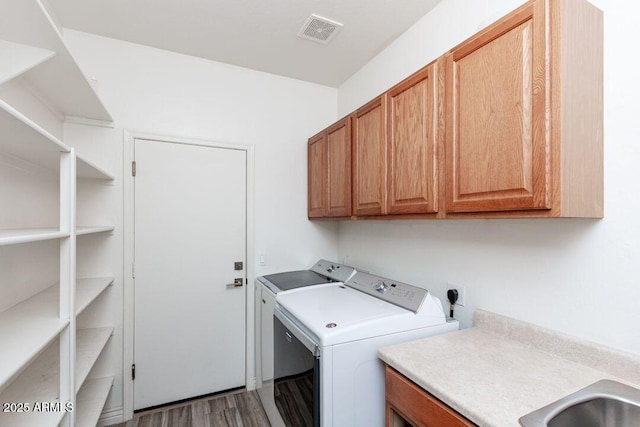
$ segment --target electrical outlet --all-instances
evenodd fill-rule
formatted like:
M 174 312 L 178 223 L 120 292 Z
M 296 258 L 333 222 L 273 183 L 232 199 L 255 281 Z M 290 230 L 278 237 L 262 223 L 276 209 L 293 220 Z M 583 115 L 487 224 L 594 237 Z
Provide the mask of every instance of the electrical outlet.
M 460 286 L 459 288 L 458 286 L 459 295 L 458 302 L 457 300 L 456 305 L 458 305 L 462 307 L 464 307 L 466 303 L 466 286 Z
M 466 305 L 466 286 L 462 285 L 458 285 L 450 283 L 447 283 L 447 289 L 456 289 L 458 292 L 458 299 L 455 304 L 456 305 L 463 307 Z

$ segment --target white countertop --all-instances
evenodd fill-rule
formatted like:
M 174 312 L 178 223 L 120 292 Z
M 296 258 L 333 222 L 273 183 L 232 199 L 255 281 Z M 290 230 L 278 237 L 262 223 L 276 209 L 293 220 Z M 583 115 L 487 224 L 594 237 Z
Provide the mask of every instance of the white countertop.
M 379 358 L 473 422 L 482 426 L 519 426 L 518 419 L 524 415 L 601 379 L 613 379 L 640 388 L 640 357 L 618 351 L 484 311 L 478 309 L 473 328 L 379 349 Z

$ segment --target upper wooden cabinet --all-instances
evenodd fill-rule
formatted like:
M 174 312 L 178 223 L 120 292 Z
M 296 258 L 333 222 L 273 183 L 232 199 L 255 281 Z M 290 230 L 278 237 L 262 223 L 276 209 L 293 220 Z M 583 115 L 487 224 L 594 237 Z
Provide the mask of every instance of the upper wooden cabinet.
M 353 215 L 357 217 L 385 216 L 411 218 L 498 217 L 603 217 L 603 13 L 585 0 L 532 0 L 486 28 L 353 113 L 353 140 L 351 148 L 349 121 L 345 118 L 309 141 L 310 192 L 309 217 L 347 217 L 351 215 L 350 192 L 352 188 Z M 328 147 L 324 167 L 318 147 L 311 146 L 324 138 Z M 353 185 L 348 182 L 352 147 Z M 317 175 L 316 167 L 323 167 L 328 175 Z M 326 193 L 328 198 L 321 203 L 317 196 Z M 324 191 L 319 185 L 324 178 Z
M 326 130 L 309 139 L 308 146 L 308 218 L 320 218 L 327 215 L 327 182 L 328 178 L 327 171 L 327 144 Z
M 353 209 L 356 216 L 385 214 L 387 210 L 387 157 L 386 96 L 381 96 L 357 110 L 352 116 L 353 128 Z
M 514 216 L 572 216 L 601 217 L 603 213 L 602 116 L 602 13 L 584 0 L 565 0 L 551 1 L 537 0 L 529 2 L 458 46 L 446 55 L 447 140 L 446 145 L 447 190 L 446 213 L 519 211 Z
M 353 188 L 354 216 L 370 216 L 392 214 L 432 214 L 438 212 L 439 184 L 439 174 L 442 169 L 438 153 L 442 151 L 443 132 L 439 132 L 438 112 L 443 113 L 442 100 L 444 80 L 438 78 L 438 63 L 433 63 L 417 72 L 388 91 L 359 109 L 352 116 L 354 132 L 353 141 Z
M 388 118 L 388 213 L 393 214 L 420 213 L 436 213 L 438 209 L 438 194 L 439 152 L 442 148 L 438 128 L 438 112 L 442 112 L 442 108 L 438 108 L 439 97 L 438 64 L 432 63 L 391 89 L 387 92 Z
M 351 213 L 351 129 L 350 118 L 346 117 L 308 140 L 308 218 L 337 217 L 349 217 Z
M 328 176 L 327 189 L 327 198 L 328 202 L 327 211 L 327 216 L 332 217 L 347 217 L 351 215 L 351 124 L 350 117 L 346 117 L 327 129 L 327 148 L 328 152 L 327 159 Z

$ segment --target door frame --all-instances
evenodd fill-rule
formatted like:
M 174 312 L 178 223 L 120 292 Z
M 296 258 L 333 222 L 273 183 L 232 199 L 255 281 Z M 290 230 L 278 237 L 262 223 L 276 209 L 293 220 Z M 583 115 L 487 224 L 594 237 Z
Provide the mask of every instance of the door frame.
M 255 340 L 254 311 L 254 288 L 255 272 L 254 263 L 254 190 L 255 164 L 253 144 L 237 144 L 189 138 L 154 134 L 124 129 L 123 138 L 123 258 L 123 412 L 124 420 L 132 419 L 134 408 L 134 383 L 130 372 L 134 359 L 135 342 L 134 337 L 134 284 L 132 267 L 134 258 L 134 179 L 131 172 L 131 165 L 134 158 L 134 140 L 139 139 L 180 144 L 245 151 L 246 155 L 246 271 L 245 314 L 246 318 L 245 329 L 245 383 L 248 390 L 255 389 L 255 356 L 254 344 Z

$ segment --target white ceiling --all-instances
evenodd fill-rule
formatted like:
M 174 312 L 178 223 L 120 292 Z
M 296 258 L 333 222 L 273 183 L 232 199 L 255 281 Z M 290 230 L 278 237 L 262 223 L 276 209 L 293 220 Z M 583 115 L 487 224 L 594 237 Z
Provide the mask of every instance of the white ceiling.
M 48 0 L 63 27 L 209 59 L 334 87 L 341 84 L 433 8 L 440 0 L 166 0 Z M 323 45 L 297 37 L 298 32 L 311 13 L 343 23 L 344 27 L 328 45 Z

